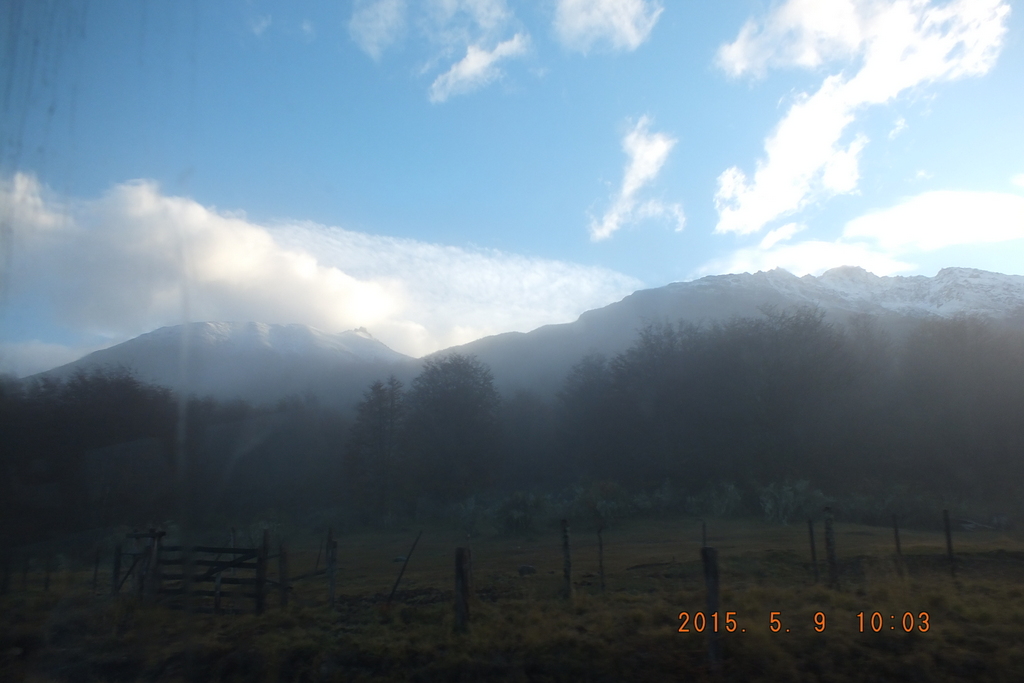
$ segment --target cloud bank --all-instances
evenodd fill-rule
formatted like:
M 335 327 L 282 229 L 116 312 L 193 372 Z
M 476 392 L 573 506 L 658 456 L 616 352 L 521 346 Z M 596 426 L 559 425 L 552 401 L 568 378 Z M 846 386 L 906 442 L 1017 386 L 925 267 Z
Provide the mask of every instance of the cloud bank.
M 770 232 L 758 246 L 738 250 L 724 258 L 714 260 L 702 266 L 695 275 L 759 271 L 780 267 L 798 275 L 819 274 L 830 268 L 845 265 L 858 265 L 878 275 L 888 275 L 916 269 L 918 260 L 930 253 L 945 249 L 998 244 L 1007 263 L 1024 264 L 1024 196 L 1006 193 L 945 190 L 926 192 L 908 198 L 893 206 L 857 217 L 846 224 L 840 237 L 834 240 L 809 240 L 793 243 L 788 242 L 803 227 L 791 223 Z
M 655 179 L 666 161 L 677 140 L 662 133 L 649 132 L 650 118 L 644 115 L 623 138 L 622 147 L 628 157 L 622 184 L 609 208 L 600 220 L 591 220 L 590 231 L 592 241 L 600 241 L 608 238 L 626 224 L 645 218 L 669 216 L 676 221 L 677 230 L 682 230 L 685 225 L 685 215 L 680 204 L 667 204 L 655 199 L 640 203 L 637 196 L 641 189 Z
M 855 192 L 859 181 L 859 155 L 869 140 L 861 133 L 848 134 L 849 127 L 864 108 L 889 102 L 918 85 L 986 74 L 992 67 L 1002 47 L 1010 6 L 1000 0 L 959 0 L 937 6 L 922 0 L 887 2 L 845 0 L 829 3 L 789 0 L 773 9 L 763 22 L 747 21 L 734 41 L 719 48 L 718 65 L 731 76 L 763 76 L 768 68 L 791 67 L 816 68 L 835 59 L 860 60 L 856 71 L 850 76 L 843 72 L 827 76 L 816 92 L 799 96 L 765 142 L 765 156 L 758 161 L 752 178 L 735 165 L 719 175 L 715 204 L 720 216 L 714 232 L 748 234 L 761 230 L 768 222 L 799 211 L 810 203 L 838 194 Z
M 0 183 L 0 214 L 13 229 L 14 250 L 5 299 L 11 310 L 41 301 L 56 325 L 69 332 L 107 337 L 113 344 L 163 325 L 182 323 L 184 301 L 192 320 L 253 320 L 272 323 L 302 323 L 333 332 L 364 326 L 393 349 L 415 356 L 503 331 L 525 331 L 550 323 L 570 321 L 585 310 L 611 303 L 643 285 L 639 281 L 611 270 L 490 250 L 470 249 L 374 235 L 298 221 L 261 226 L 242 215 L 203 206 L 190 199 L 164 195 L 153 182 L 139 181 L 118 185 L 97 199 L 61 203 L 31 176 L 19 174 Z M 55 357 L 62 353 L 46 340 L 35 340 L 37 350 Z M 24 356 L 27 348 L 24 342 L 15 349 Z

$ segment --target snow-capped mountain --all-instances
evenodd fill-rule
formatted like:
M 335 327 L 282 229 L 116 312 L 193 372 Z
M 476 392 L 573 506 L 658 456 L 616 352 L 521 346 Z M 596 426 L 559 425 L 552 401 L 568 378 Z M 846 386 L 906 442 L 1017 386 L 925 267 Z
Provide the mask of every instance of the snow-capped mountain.
M 854 316 L 864 315 L 874 317 L 883 325 L 897 333 L 912 321 L 930 316 L 951 317 L 960 314 L 976 314 L 1024 326 L 1024 277 L 964 268 L 945 268 L 935 276 L 876 276 L 858 267 L 839 267 L 816 276 L 797 277 L 784 270 L 714 276 L 636 292 L 615 303 L 584 313 L 572 323 L 545 326 L 528 333 L 507 333 L 478 340 L 440 353 L 460 352 L 474 354 L 491 367 L 499 387 L 506 393 L 517 388 L 530 388 L 550 397 L 559 387 L 567 371 L 587 353 L 617 354 L 632 345 L 638 330 L 649 322 L 708 321 L 760 316 L 762 306 L 774 306 L 782 310 L 800 306 L 818 306 L 830 321 L 842 324 Z
M 475 355 L 490 366 L 499 389 L 505 394 L 522 387 L 550 397 L 559 388 L 570 368 L 588 353 L 616 354 L 631 346 L 639 329 L 649 322 L 707 321 L 760 316 L 765 304 L 784 310 L 809 305 L 820 307 L 830 321 L 842 324 L 854 316 L 871 316 L 896 333 L 919 318 L 977 314 L 1024 326 L 1024 277 L 963 268 L 946 268 L 933 277 L 878 277 L 858 267 L 840 267 L 818 276 L 797 277 L 781 269 L 751 274 L 720 275 L 636 292 L 615 303 L 585 312 L 574 322 L 541 327 L 528 333 L 504 333 L 440 351 L 435 356 L 457 352 Z M 303 325 L 208 322 L 162 328 L 42 374 L 64 378 L 80 368 L 121 365 L 133 369 L 141 380 L 201 395 L 271 402 L 288 395 L 314 394 L 337 405 L 352 406 L 372 381 L 394 374 L 407 385 L 422 367 L 420 361 L 391 350 L 363 328 L 333 335 Z M 181 373 L 183 339 L 187 340 L 186 373 Z
M 363 328 L 336 334 L 327 333 L 305 325 L 280 325 L 250 322 L 199 322 L 181 326 L 164 327 L 109 348 L 92 353 L 74 362 L 42 374 L 63 379 L 80 369 L 121 366 L 132 369 L 141 381 L 200 395 L 210 395 L 220 398 L 243 398 L 256 403 L 272 402 L 287 396 L 312 393 L 323 399 L 346 406 L 356 401 L 369 383 L 392 372 L 406 378 L 419 366 L 416 360 L 390 349 Z

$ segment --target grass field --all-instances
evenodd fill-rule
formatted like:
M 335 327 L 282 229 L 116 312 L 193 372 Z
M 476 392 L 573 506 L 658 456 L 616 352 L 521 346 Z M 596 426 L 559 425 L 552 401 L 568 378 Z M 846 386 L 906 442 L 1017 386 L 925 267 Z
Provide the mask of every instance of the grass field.
M 248 611 L 243 614 L 188 613 L 124 596 L 93 595 L 92 568 L 67 563 L 52 575 L 49 592 L 42 592 L 42 576 L 32 571 L 26 592 L 16 571 L 8 594 L 0 599 L 0 679 L 38 681 L 218 680 L 299 681 L 393 680 L 608 681 L 716 680 L 708 665 L 707 634 L 693 631 L 693 615 L 706 611 L 697 520 L 625 521 L 604 532 L 606 590 L 599 589 L 596 533 L 572 531 L 575 596 L 570 602 L 558 597 L 562 582 L 561 539 L 555 528 L 525 536 L 467 536 L 448 528 L 425 528 L 391 608 L 383 604 L 418 528 L 340 536 L 336 609 L 330 610 L 323 576 L 296 582 L 287 610 L 279 607 L 277 593 L 271 593 L 263 616 L 251 615 L 252 600 L 224 603 Z M 892 529 L 840 524 L 836 526 L 841 569 L 840 591 L 813 584 L 806 525 L 773 526 L 753 521 L 709 521 L 708 542 L 720 555 L 721 613 L 734 612 L 736 632 L 719 634 L 724 653 L 721 679 L 743 681 L 1024 681 L 1024 535 L 989 531 L 955 533 L 956 578 L 951 578 L 942 533 L 901 530 L 905 567 L 901 575 L 893 558 Z M 475 595 L 468 633 L 453 633 L 454 547 L 472 548 Z M 292 576 L 314 569 L 320 537 L 295 533 L 288 538 Z M 682 611 L 690 613 L 689 633 L 679 633 Z M 518 566 L 533 565 L 538 573 L 520 577 Z M 823 544 L 819 527 L 818 552 L 824 582 Z M 109 561 L 101 573 L 100 586 L 109 584 Z M 815 629 L 815 613 L 824 614 L 824 630 Z M 769 628 L 772 612 L 778 612 L 778 633 Z M 902 620 L 908 612 L 913 623 L 908 634 Z M 864 633 L 857 614 L 864 612 Z

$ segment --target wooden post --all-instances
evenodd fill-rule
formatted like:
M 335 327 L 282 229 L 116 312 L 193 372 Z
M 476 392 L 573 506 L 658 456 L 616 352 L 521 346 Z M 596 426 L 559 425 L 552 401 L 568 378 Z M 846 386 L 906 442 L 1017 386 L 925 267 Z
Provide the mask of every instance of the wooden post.
M 325 550 L 326 550 L 326 572 L 328 580 L 329 594 L 329 604 L 332 610 L 335 606 L 336 570 L 336 552 L 337 544 L 333 537 L 333 529 L 329 527 L 328 531 Z
M 569 525 L 566 519 L 561 519 L 562 536 L 563 558 L 563 574 L 564 578 L 563 597 L 571 600 L 574 592 L 572 583 L 571 562 L 571 556 L 569 534 Z
M 279 544 L 278 565 L 278 577 L 280 592 L 280 604 L 282 608 L 287 608 L 288 604 L 288 569 L 287 552 L 283 542 Z
M 92 590 L 94 594 L 97 590 L 98 584 L 98 573 L 100 558 L 100 548 L 97 546 L 95 553 L 94 566 L 94 572 L 92 582 Z
M 952 543 L 950 522 L 949 518 L 948 509 L 943 509 L 943 515 L 944 527 L 947 547 L 947 551 L 950 567 L 951 576 L 955 577 L 955 562 Z
M 824 511 L 825 515 L 824 519 L 825 527 L 826 555 L 829 575 L 829 586 L 834 589 L 839 589 L 839 569 L 837 557 L 833 515 L 830 508 L 826 507 Z
M 395 583 L 385 605 L 390 606 L 390 605 L 409 561 L 422 534 L 422 529 L 418 534 L 406 556 Z
M 118 595 L 120 584 L 120 571 L 121 565 L 122 547 L 120 543 L 115 545 L 113 562 L 112 577 L 111 595 Z
M 230 539 L 229 537 L 230 546 L 229 547 L 233 549 L 236 548 L 236 531 L 235 527 L 231 527 L 230 532 Z M 229 570 L 231 571 L 231 576 L 234 577 L 237 575 L 237 568 L 233 567 Z
M 598 528 L 597 536 L 598 534 L 599 554 L 599 584 L 601 592 L 605 590 L 605 578 L 603 558 L 603 539 L 602 537 L 603 525 Z
M 897 571 L 901 577 L 903 574 L 903 563 L 897 515 L 893 514 L 892 517 L 896 555 L 896 563 Z
M 707 620 L 713 619 L 711 615 L 719 613 L 719 578 L 717 560 L 717 549 L 705 546 L 700 549 L 701 551 L 707 595 Z M 712 628 L 708 628 L 708 647 L 711 669 L 716 672 L 720 671 L 721 663 L 721 645 L 716 631 Z
M 471 554 L 469 548 L 460 547 L 456 549 L 455 564 L 455 630 L 461 632 L 467 631 L 469 619 L 469 600 L 471 589 Z
M 255 613 L 258 615 L 262 614 L 264 610 L 266 586 L 269 538 L 269 530 L 264 528 L 262 540 L 257 559 L 257 563 L 255 593 Z
M 814 583 L 817 584 L 819 580 L 819 569 L 817 561 L 815 540 L 813 524 L 813 519 L 808 517 L 808 525 L 810 548 L 814 579 Z
M 162 532 L 158 532 L 154 529 L 151 529 L 152 537 L 149 551 L 149 555 L 147 576 L 145 584 L 146 593 L 149 598 L 153 598 L 159 595 L 162 580 L 159 560 Z

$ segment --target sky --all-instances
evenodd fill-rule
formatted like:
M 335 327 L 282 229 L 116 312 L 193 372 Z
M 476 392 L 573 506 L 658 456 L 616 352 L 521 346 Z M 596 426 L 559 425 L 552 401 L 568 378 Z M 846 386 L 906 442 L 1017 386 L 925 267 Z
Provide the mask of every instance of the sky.
M 329 3 L 228 0 L 218 2 L 40 0 L 0 3 L 0 250 L 0 371 L 24 377 L 160 327 L 194 319 L 302 323 L 333 333 L 363 327 L 397 351 L 417 356 L 492 334 L 564 322 L 641 289 L 718 274 L 783 268 L 801 276 L 848 264 L 881 275 L 931 275 L 950 265 L 1024 275 L 1024 4 L 1006 0 L 794 0 L 712 3 L 657 0 L 360 0 Z

